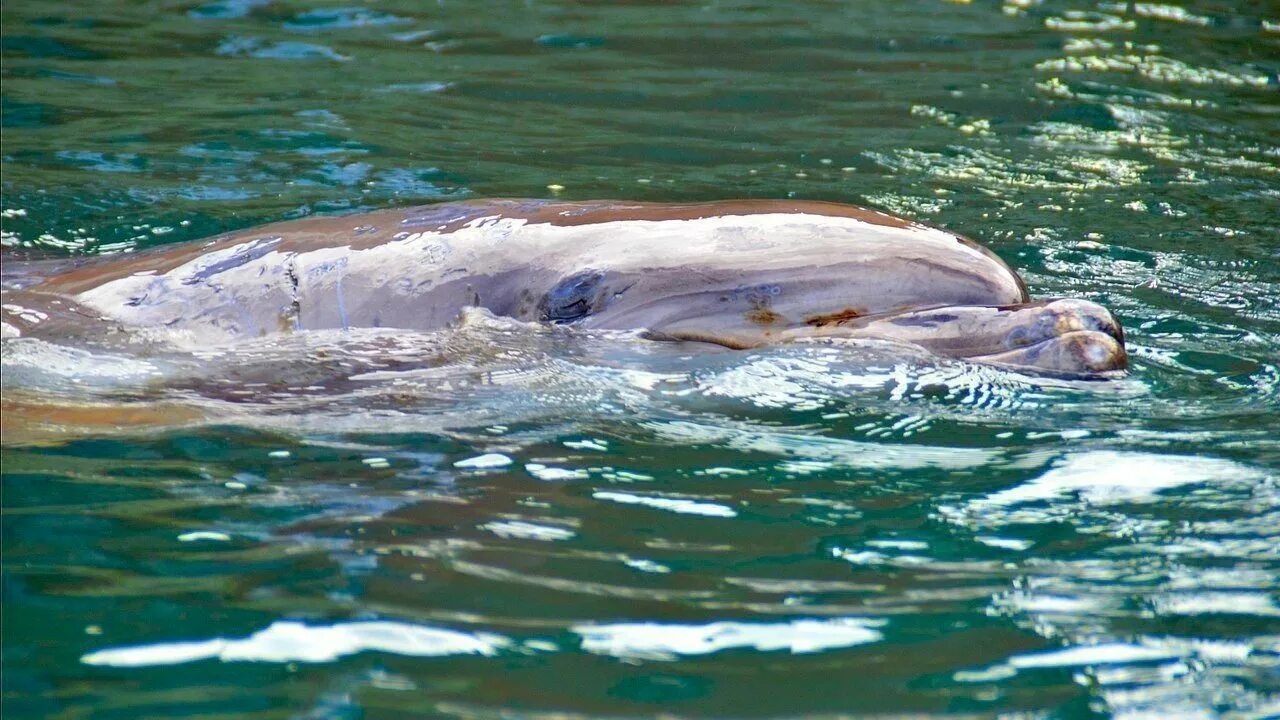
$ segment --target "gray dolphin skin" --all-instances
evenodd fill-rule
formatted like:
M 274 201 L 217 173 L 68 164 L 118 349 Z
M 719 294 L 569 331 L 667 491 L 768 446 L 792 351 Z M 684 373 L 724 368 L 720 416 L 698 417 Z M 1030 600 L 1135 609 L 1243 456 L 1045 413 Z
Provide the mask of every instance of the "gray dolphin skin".
M 9 278 L 3 317 L 5 335 L 90 334 L 123 327 L 164 327 L 201 346 L 268 334 L 327 328 L 376 327 L 427 330 L 445 327 L 471 305 L 500 316 L 589 328 L 642 330 L 654 339 L 711 343 L 738 349 L 812 338 L 875 338 L 913 343 L 937 354 L 1041 373 L 1107 377 L 1127 366 L 1121 326 L 1105 308 L 1085 300 L 1031 300 L 1021 279 L 996 255 L 966 238 L 871 210 L 833 203 L 766 200 L 681 204 L 492 200 L 461 202 L 292 221 L 141 253 L 95 259 L 42 276 Z

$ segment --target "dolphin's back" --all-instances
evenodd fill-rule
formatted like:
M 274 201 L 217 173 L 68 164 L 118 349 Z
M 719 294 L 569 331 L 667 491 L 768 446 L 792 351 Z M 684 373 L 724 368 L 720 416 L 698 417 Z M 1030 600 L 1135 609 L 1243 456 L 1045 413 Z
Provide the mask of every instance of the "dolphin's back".
M 1020 278 L 994 254 L 965 238 L 873 211 L 833 203 L 756 200 L 692 204 L 489 200 L 451 203 L 277 223 L 209 239 L 67 267 L 49 267 L 46 275 L 26 274 L 27 289 L 67 299 L 123 324 L 168 327 L 216 337 L 254 336 L 298 329 L 369 326 L 433 329 L 449 323 L 465 306 L 480 305 L 495 313 L 527 320 L 545 319 L 545 299 L 564 279 L 588 269 L 648 283 L 639 292 L 678 294 L 701 282 L 710 293 L 765 277 L 823 287 L 853 287 L 865 313 L 923 304 L 1011 304 L 1028 299 Z M 644 325 L 648 316 L 619 305 L 609 326 Z

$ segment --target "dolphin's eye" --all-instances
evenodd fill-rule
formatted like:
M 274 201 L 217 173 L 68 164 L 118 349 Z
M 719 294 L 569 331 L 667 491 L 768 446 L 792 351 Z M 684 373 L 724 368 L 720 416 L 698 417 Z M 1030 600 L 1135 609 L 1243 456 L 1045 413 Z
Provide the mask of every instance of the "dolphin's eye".
M 546 294 L 540 308 L 543 321 L 562 323 L 574 322 L 588 315 L 594 310 L 599 296 L 600 283 L 604 276 L 600 271 L 587 270 L 577 273 L 562 280 Z
M 1032 344 L 1031 335 L 1025 327 L 1019 326 L 1010 331 L 1007 335 L 1005 341 L 1006 347 L 1013 348 L 1021 347 Z

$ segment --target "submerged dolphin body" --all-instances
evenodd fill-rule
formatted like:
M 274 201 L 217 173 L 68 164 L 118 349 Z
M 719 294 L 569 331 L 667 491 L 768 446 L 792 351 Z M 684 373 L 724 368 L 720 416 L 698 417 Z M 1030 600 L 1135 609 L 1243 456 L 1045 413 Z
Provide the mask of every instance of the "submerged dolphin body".
M 603 329 L 639 329 L 658 339 L 707 342 L 738 349 L 815 337 L 879 338 L 911 342 L 943 355 L 1036 371 L 1091 376 L 1125 369 L 1122 328 L 1105 308 L 1083 300 L 1031 301 L 1022 280 L 994 254 L 964 237 L 869 210 L 822 202 L 741 201 L 675 205 L 638 203 L 495 200 L 453 203 L 293 221 L 137 254 L 100 259 L 52 274 L 8 281 L 3 322 L 5 335 L 91 334 L 121 327 L 166 327 L 194 343 L 211 344 L 246 337 L 323 328 L 380 327 L 428 330 L 444 327 L 471 305 L 511 318 Z

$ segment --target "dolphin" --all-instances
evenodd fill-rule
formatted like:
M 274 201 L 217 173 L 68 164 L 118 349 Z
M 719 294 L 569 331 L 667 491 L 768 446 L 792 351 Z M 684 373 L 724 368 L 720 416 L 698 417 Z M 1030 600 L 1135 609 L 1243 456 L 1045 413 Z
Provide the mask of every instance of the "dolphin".
M 594 329 L 637 330 L 656 340 L 710 343 L 735 349 L 826 338 L 867 338 L 912 343 L 937 354 L 1035 373 L 1095 378 L 1113 376 L 1127 368 L 1122 327 L 1108 309 L 1081 299 L 1032 300 L 1022 279 L 994 253 L 965 237 L 872 210 L 837 203 L 781 200 L 745 200 L 679 204 L 609 201 L 481 200 L 287 221 L 192 242 L 57 266 L 50 272 L 20 267 L 6 274 L 2 323 L 5 336 L 87 336 L 140 328 L 164 329 L 202 346 L 249 337 L 322 329 L 372 327 L 430 330 L 446 327 L 470 306 L 519 320 Z

